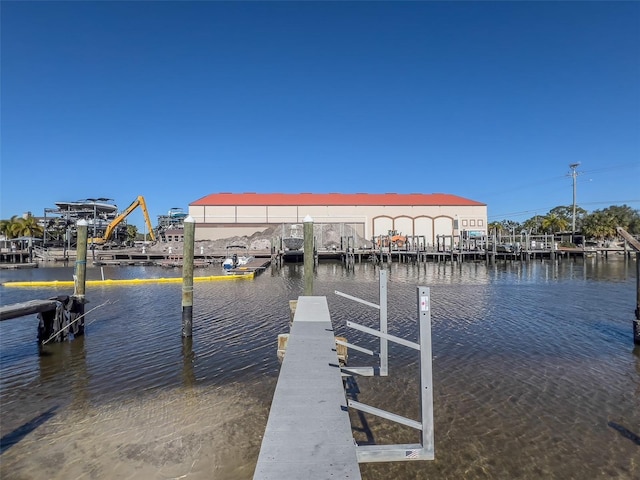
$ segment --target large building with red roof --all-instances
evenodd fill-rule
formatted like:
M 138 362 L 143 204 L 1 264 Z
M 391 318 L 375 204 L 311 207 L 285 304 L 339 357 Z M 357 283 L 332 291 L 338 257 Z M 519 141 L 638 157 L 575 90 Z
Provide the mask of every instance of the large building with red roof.
M 358 235 L 366 239 L 371 239 L 375 236 L 387 234 L 392 229 L 403 235 L 423 237 L 426 245 L 435 245 L 437 235 L 459 235 L 466 231 L 469 236 L 486 235 L 487 223 L 487 204 L 454 195 L 441 193 L 425 194 L 416 193 L 408 194 L 385 193 L 381 194 L 359 193 L 351 194 L 335 193 L 213 193 L 189 204 L 189 214 L 196 222 L 196 240 L 210 240 L 235 236 L 249 235 L 273 225 L 300 224 L 308 214 L 316 224 L 343 224 L 351 226 Z

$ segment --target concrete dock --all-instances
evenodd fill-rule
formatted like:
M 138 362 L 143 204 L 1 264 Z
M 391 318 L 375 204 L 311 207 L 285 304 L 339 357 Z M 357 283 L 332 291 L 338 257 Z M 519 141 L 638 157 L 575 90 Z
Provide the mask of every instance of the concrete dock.
M 287 347 L 277 384 L 253 480 L 313 479 L 361 479 L 339 363 L 334 334 L 326 298 L 317 296 L 301 296 L 298 301 Z

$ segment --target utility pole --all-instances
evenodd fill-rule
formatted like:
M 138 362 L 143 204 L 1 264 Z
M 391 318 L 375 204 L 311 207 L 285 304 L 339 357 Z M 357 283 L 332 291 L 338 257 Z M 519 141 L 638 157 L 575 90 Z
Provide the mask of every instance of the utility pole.
M 569 165 L 571 169 L 571 174 L 573 182 L 573 199 L 572 222 L 572 241 L 575 234 L 576 209 L 576 179 L 578 174 L 575 169 L 580 165 L 579 161 L 578 163 L 574 163 Z

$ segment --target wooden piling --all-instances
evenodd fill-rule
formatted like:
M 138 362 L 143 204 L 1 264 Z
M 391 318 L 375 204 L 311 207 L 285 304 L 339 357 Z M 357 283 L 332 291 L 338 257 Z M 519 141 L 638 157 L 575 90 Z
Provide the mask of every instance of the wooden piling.
M 182 378 L 184 387 L 191 389 L 196 386 L 196 377 L 194 371 L 194 364 L 195 354 L 193 351 L 193 341 L 192 337 L 184 337 L 182 340 L 182 355 L 183 361 Z
M 625 240 L 625 257 L 626 255 L 627 242 L 635 250 L 636 254 L 636 298 L 635 319 L 633 322 L 633 338 L 635 344 L 640 345 L 640 242 L 638 241 L 624 229 L 620 227 L 617 227 L 617 231 Z
M 640 251 L 637 251 L 635 256 L 636 258 L 636 303 L 635 316 L 636 318 L 633 323 L 634 343 L 640 346 Z
M 195 220 L 189 215 L 184 221 L 183 261 L 183 275 L 182 298 L 182 338 L 192 337 L 193 300 L 193 278 L 194 256 Z
M 88 223 L 84 220 L 79 220 L 77 223 L 77 253 L 75 265 L 75 283 L 76 281 L 74 296 L 80 303 L 84 303 L 85 296 L 86 280 L 87 243 L 87 231 Z
M 313 225 L 313 219 L 308 215 L 303 219 L 304 245 L 304 296 L 313 296 L 313 285 L 314 265 L 315 261 L 314 254 L 314 241 L 313 234 L 314 230 Z
M 75 285 L 75 290 L 71 298 L 71 301 L 68 309 L 69 313 L 69 326 L 66 333 L 73 333 L 74 337 L 79 336 L 84 334 L 85 320 L 84 316 L 86 299 L 85 295 L 86 291 L 86 273 L 87 253 L 88 231 L 88 222 L 82 219 L 77 222 L 76 254 L 75 273 L 74 277 Z

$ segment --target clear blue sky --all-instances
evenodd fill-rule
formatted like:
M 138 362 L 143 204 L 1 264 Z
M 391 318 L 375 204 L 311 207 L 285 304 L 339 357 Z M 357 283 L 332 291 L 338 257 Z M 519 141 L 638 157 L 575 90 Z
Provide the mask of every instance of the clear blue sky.
M 56 202 L 92 197 L 111 197 L 123 209 L 139 195 L 145 196 L 155 226 L 156 216 L 215 192 L 291 192 L 450 193 L 487 203 L 490 221 L 508 218 L 520 221 L 572 202 L 572 184 L 568 164 L 580 161 L 577 191 L 578 205 L 590 211 L 624 203 L 640 209 L 640 2 L 16 2 L 1 2 L 1 219 L 28 211 L 39 217 Z M 129 220 L 143 229 L 142 214 L 137 210 Z

